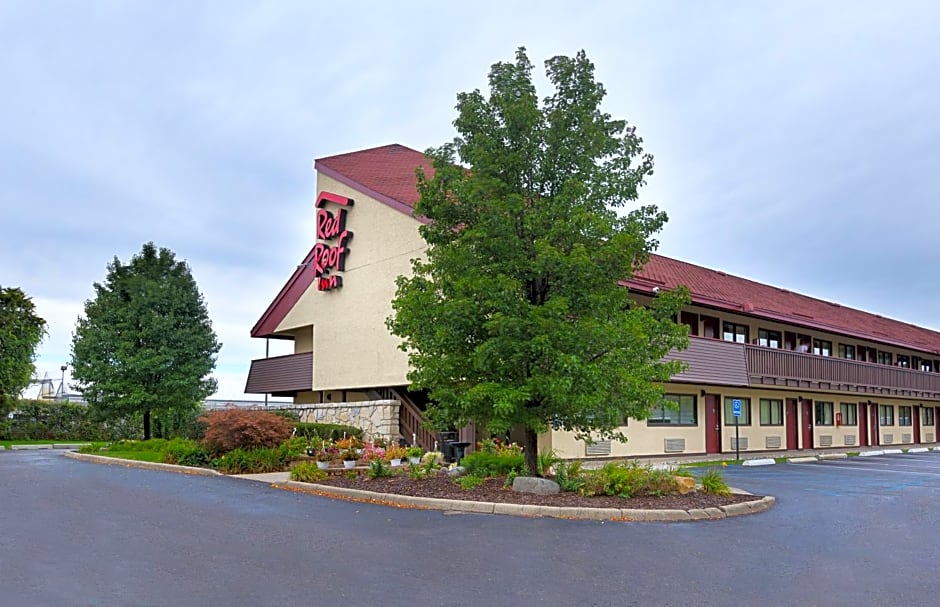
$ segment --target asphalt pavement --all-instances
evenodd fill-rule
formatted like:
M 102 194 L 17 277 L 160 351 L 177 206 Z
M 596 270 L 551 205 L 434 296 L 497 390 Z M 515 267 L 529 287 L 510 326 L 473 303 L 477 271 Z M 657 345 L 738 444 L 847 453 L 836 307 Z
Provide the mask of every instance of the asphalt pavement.
M 0 604 L 21 606 L 338 605 L 515 605 L 642 606 L 935 605 L 940 588 L 936 573 L 938 551 L 932 538 L 940 520 L 940 452 L 724 470 L 730 483 L 754 493 L 776 495 L 778 506 L 763 514 L 722 520 L 664 524 L 576 521 L 388 508 L 275 489 L 263 483 L 223 477 L 203 477 L 74 461 L 52 451 L 0 452 Z

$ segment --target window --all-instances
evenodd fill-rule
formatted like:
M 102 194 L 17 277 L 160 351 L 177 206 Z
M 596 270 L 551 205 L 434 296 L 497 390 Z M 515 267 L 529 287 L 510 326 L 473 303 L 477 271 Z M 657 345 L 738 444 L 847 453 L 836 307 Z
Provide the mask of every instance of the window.
M 853 403 L 840 403 L 840 411 L 842 415 L 842 424 L 846 426 L 852 426 L 857 425 L 857 404 Z
M 745 325 L 729 322 L 724 322 L 723 336 L 723 340 L 741 343 L 748 343 L 749 327 Z
M 921 359 L 919 366 L 921 371 L 926 372 L 932 372 L 932 364 L 930 360 L 925 360 Z
M 750 399 L 739 397 L 725 397 L 724 417 L 725 425 L 734 425 L 737 423 L 740 425 L 750 425 Z M 741 400 L 741 416 L 736 419 L 733 414 L 733 399 Z
M 854 345 L 839 344 L 839 357 L 841 358 L 854 360 L 856 358 L 855 354 L 856 350 Z
M 921 410 L 922 424 L 925 426 L 935 426 L 935 407 L 922 407 Z
M 890 405 L 879 405 L 879 426 L 894 426 L 894 406 Z
M 686 395 L 666 394 L 665 399 L 673 404 L 673 406 L 667 405 L 653 409 L 647 419 L 647 425 L 686 425 L 693 426 L 697 424 L 697 415 L 696 396 L 692 395 Z
M 781 348 L 781 336 L 780 332 L 767 330 L 763 329 L 759 329 L 758 340 L 758 345 L 766 347 L 777 348 Z
M 891 352 L 877 351 L 877 363 L 879 364 L 892 365 L 893 361 L 893 356 Z
M 778 426 L 783 425 L 783 401 L 778 399 L 760 399 L 760 424 L 763 426 Z
M 912 426 L 912 406 L 899 406 L 898 417 L 898 425 L 903 426 Z
M 834 425 L 833 414 L 833 402 L 815 402 L 815 424 L 818 426 L 830 426 Z
M 910 368 L 910 361 L 908 356 L 904 355 L 897 355 L 897 367 Z
M 832 356 L 832 342 L 818 339 L 813 339 L 813 354 L 823 356 Z

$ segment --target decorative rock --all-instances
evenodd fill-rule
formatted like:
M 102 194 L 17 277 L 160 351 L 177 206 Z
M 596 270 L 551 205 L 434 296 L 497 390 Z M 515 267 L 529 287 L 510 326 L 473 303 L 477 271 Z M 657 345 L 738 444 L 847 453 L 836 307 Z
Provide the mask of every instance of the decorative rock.
M 526 477 L 518 476 L 513 481 L 512 490 L 515 492 L 529 493 L 543 495 L 560 493 L 560 485 L 554 481 L 548 479 L 536 477 Z
M 773 465 L 777 462 L 772 458 L 761 458 L 757 459 L 746 460 L 741 464 L 744 466 L 756 466 Z
M 678 487 L 679 493 L 684 495 L 694 490 L 695 488 L 695 479 L 691 477 L 675 476 L 674 478 Z
M 466 469 L 462 466 L 457 466 L 453 468 L 446 468 L 441 470 L 445 470 L 447 475 L 456 477 L 464 474 Z

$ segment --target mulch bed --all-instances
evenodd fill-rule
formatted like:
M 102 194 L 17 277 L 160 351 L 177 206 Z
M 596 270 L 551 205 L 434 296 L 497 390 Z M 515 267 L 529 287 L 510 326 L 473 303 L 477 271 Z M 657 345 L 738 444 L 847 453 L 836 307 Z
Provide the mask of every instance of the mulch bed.
M 572 492 L 563 492 L 551 495 L 540 495 L 514 492 L 504 486 L 505 478 L 492 478 L 471 489 L 464 489 L 453 482 L 452 478 L 443 475 L 417 479 L 404 475 L 372 479 L 365 475 L 353 478 L 340 475 L 321 481 L 316 484 L 409 496 L 502 503 L 539 505 L 545 506 L 649 509 L 701 509 L 760 499 L 762 496 L 746 495 L 718 496 L 700 492 L 659 497 L 645 497 L 627 498 L 603 496 L 588 497 Z

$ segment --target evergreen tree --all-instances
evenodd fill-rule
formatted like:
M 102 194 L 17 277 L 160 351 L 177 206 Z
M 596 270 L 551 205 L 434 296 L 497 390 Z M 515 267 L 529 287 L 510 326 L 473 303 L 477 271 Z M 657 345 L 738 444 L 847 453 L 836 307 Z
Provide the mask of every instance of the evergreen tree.
M 109 266 L 104 284 L 94 283 L 96 298 L 85 302 L 84 316 L 79 318 L 72 342 L 73 379 L 77 388 L 89 403 L 105 418 L 120 418 L 136 413 L 142 414 L 145 440 L 151 438 L 151 416 L 163 414 L 170 416 L 193 409 L 217 389 L 216 381 L 210 377 L 220 345 L 213 330 L 204 301 L 186 263 L 177 260 L 171 251 L 148 243 L 125 265 L 116 257 Z
M 33 302 L 21 289 L 13 287 L 4 288 L 0 287 L 0 415 L 5 415 L 12 407 L 24 389 L 28 387 L 35 372 L 34 363 L 36 349 L 46 333 L 46 321 L 36 314 Z

